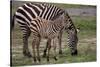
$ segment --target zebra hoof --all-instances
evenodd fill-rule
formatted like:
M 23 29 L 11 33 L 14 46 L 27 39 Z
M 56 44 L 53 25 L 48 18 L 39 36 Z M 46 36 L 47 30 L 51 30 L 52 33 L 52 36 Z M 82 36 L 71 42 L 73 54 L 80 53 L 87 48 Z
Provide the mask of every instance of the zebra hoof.
M 32 56 L 30 53 L 30 52 L 23 51 L 23 55 L 28 57 L 31 58 Z
M 33 58 L 35 63 L 36 63 L 37 59 L 36 61 L 36 57 Z
M 46 53 L 44 53 L 43 55 L 44 59 L 46 57 Z
M 47 56 L 47 62 L 49 62 L 49 56 Z
M 41 59 L 39 57 L 37 58 L 40 63 L 41 61 Z
M 59 54 L 62 54 L 62 49 L 60 52 L 59 50 Z
M 58 60 L 55 56 L 54 58 L 56 62 Z
M 73 56 L 76 56 L 78 53 L 78 51 L 76 50 L 70 54 Z
M 46 50 L 44 50 L 43 58 L 44 57 L 46 57 Z

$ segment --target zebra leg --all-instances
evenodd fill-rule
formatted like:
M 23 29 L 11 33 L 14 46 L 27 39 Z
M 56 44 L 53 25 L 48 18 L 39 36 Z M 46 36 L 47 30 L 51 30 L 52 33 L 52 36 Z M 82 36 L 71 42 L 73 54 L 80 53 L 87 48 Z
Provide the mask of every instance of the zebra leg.
M 59 43 L 59 54 L 62 54 L 62 49 L 61 45 L 62 37 L 62 31 L 60 31 L 58 38 L 58 43 L 59 41 L 58 45 Z
M 37 45 L 36 43 L 37 51 L 37 59 L 40 63 L 41 60 L 40 59 L 39 49 L 40 41 L 41 40 L 40 37 L 37 39 Z
M 32 45 L 33 51 L 33 57 L 35 64 L 36 62 L 36 57 L 35 48 L 37 41 L 36 43 L 36 39 L 33 39 Z
M 24 32 L 22 33 L 24 33 L 23 36 L 23 52 L 24 56 L 32 57 L 32 56 L 29 51 L 28 46 L 28 39 L 31 33 L 31 32 L 29 28 L 25 28 Z
M 48 46 L 49 40 L 47 40 L 46 48 L 44 50 L 43 57 L 46 57 L 46 54 Z
M 49 63 L 49 54 L 51 47 L 51 39 L 48 39 L 48 43 L 47 41 L 48 45 L 47 50 L 48 48 L 47 60 Z
M 54 58 L 57 62 L 56 53 L 56 39 L 53 39 L 53 46 L 54 52 L 53 50 L 54 54 Z

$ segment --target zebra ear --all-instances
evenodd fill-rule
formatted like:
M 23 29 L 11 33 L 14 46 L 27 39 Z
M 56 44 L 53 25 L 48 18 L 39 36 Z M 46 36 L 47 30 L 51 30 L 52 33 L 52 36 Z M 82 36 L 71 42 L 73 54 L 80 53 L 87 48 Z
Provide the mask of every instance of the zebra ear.
M 77 31 L 78 32 L 80 32 L 80 28 L 78 26 Z

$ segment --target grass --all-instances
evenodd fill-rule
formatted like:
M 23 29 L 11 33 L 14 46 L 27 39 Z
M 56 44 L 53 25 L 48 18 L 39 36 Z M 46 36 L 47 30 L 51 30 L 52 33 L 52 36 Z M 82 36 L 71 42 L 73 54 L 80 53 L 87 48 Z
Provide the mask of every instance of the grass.
M 42 62 L 40 63 L 34 64 L 33 59 L 31 58 L 24 57 L 22 53 L 22 45 L 23 47 L 22 43 L 23 45 L 22 40 L 22 31 L 21 33 L 20 29 L 18 25 L 15 25 L 15 28 L 12 35 L 12 52 L 11 50 L 12 54 L 12 66 L 31 65 L 35 65 L 48 64 L 58 64 L 67 63 L 71 63 L 86 62 L 92 62 L 96 61 L 96 17 L 91 17 L 87 18 L 81 17 L 76 16 L 78 17 L 72 17 L 74 24 L 75 22 L 76 27 L 80 27 L 80 32 L 78 34 L 79 39 L 78 48 L 78 54 L 79 52 L 78 56 L 72 56 L 70 55 L 70 51 L 68 47 L 67 46 L 67 36 L 65 32 L 63 34 L 62 42 L 63 46 L 62 44 L 63 48 L 63 54 L 61 55 L 58 54 L 58 50 L 57 53 L 58 61 L 54 61 L 53 57 L 52 59 L 52 54 L 51 52 L 50 62 L 48 63 L 46 60 L 46 58 L 42 58 L 43 50 L 45 46 L 46 45 L 42 45 L 45 44 L 47 43 L 43 40 L 41 43 L 40 48 L 41 53 L 39 54 L 41 54 L 41 58 Z M 32 41 L 32 35 L 29 40 L 29 44 L 30 52 L 32 53 L 31 43 Z

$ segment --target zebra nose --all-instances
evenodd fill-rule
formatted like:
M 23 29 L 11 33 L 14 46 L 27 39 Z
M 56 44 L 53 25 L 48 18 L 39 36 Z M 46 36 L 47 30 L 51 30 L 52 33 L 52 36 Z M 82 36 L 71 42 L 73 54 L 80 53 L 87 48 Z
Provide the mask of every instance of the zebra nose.
M 76 50 L 70 54 L 73 56 L 74 56 L 78 55 L 78 51 Z

